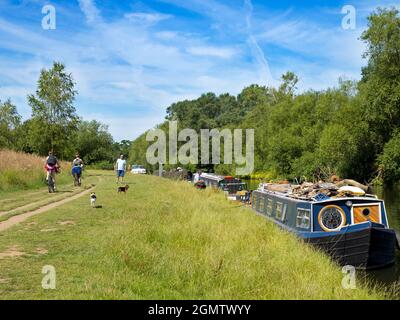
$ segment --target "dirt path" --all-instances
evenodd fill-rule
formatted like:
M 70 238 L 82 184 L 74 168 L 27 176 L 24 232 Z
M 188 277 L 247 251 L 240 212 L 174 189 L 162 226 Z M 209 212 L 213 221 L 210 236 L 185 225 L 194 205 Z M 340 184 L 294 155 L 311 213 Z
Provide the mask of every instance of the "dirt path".
M 0 222 L 0 232 L 5 230 L 21 222 L 22 222 L 31 217 L 47 211 L 77 199 L 91 192 L 94 187 L 91 188 L 86 190 L 74 195 L 74 196 L 69 197 L 56 202 L 51 203 L 33 211 L 14 216 L 7 220 L 6 221 Z

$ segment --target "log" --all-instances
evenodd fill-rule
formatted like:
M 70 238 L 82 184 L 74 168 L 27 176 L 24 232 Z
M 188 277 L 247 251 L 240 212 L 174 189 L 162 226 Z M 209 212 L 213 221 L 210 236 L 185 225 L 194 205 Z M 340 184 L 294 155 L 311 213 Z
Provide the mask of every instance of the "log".
M 362 184 L 354 180 L 350 179 L 345 179 L 335 184 L 339 187 L 346 186 L 352 186 L 357 187 L 361 189 L 366 192 L 368 192 L 369 187 Z

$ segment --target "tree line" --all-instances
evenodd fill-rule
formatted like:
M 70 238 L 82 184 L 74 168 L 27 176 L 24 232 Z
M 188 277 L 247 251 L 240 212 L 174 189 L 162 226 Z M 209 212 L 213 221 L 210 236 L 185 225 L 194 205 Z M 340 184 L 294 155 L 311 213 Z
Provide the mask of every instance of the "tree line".
M 74 104 L 77 93 L 71 73 L 67 73 L 65 66 L 61 63 L 55 61 L 50 69 L 42 69 L 37 84 L 36 93 L 28 95 L 27 100 L 32 110 L 30 118 L 23 122 L 15 106 L 10 99 L 0 102 L 0 149 L 5 148 L 45 156 L 52 150 L 60 159 L 71 160 L 78 151 L 86 164 L 93 165 L 103 168 L 112 168 L 112 164 L 118 153 L 128 154 L 131 142 L 127 140 L 116 142 L 108 131 L 108 127 L 96 120 L 87 121 L 78 116 Z
M 320 91 L 310 90 L 296 95 L 298 77 L 292 72 L 288 72 L 282 76 L 281 85 L 277 88 L 254 85 L 247 87 L 238 95 L 206 93 L 196 99 L 177 102 L 168 107 L 166 111 L 166 122 L 159 124 L 158 128 L 168 130 L 167 120 L 178 120 L 179 129 L 187 128 L 196 129 L 229 128 L 255 129 L 255 172 L 269 178 L 302 179 L 312 180 L 329 178 L 333 174 L 343 177 L 350 177 L 365 182 L 374 183 L 383 182 L 390 183 L 400 180 L 400 22 L 399 11 L 394 8 L 379 8 L 368 17 L 368 28 L 363 32 L 360 40 L 368 45 L 363 57 L 367 59 L 367 65 L 361 69 L 361 81 L 354 81 L 339 79 L 337 86 Z M 145 132 L 132 143 L 130 155 L 131 160 L 137 163 L 146 164 L 146 150 L 149 145 Z M 205 169 L 223 173 L 233 173 L 233 165 L 217 165 Z M 201 165 L 189 165 L 188 170 L 204 169 Z M 150 170 L 155 168 L 147 165 Z

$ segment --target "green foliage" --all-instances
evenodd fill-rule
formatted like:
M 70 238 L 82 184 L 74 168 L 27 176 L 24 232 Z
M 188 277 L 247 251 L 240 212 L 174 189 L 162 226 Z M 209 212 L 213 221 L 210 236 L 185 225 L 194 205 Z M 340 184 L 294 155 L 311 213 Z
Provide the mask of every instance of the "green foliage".
M 78 126 L 77 130 L 74 134 L 72 141 L 75 149 L 74 152 L 79 152 L 85 164 L 92 164 L 100 162 L 112 163 L 117 156 L 114 148 L 114 144 L 112 136 L 108 131 L 108 127 L 95 120 L 89 121 L 81 121 Z M 71 154 L 71 159 L 75 154 Z
M 361 39 L 366 42 L 368 49 L 363 56 L 369 59 L 368 64 L 362 71 L 363 77 L 360 83 L 360 89 L 365 99 L 365 119 L 368 123 L 372 132 L 375 145 L 380 153 L 384 144 L 391 138 L 393 130 L 396 130 L 400 125 L 400 83 L 398 80 L 400 77 L 400 25 L 399 10 L 394 9 L 379 9 L 368 18 L 369 23 L 369 27 L 362 35 Z
M 65 149 L 66 141 L 76 129 L 78 121 L 78 117 L 75 112 L 75 108 L 73 104 L 77 93 L 74 89 L 74 83 L 71 74 L 66 73 L 64 65 L 55 61 L 52 68 L 48 70 L 42 69 L 38 82 L 38 88 L 35 95 L 28 95 L 28 102 L 32 109 L 32 117 L 35 121 L 34 124 L 38 124 L 41 128 L 34 127 L 30 133 L 35 140 L 45 140 L 49 142 L 49 148 L 56 151 L 61 158 L 66 155 Z
M 129 161 L 131 165 L 143 165 L 146 169 L 149 172 L 153 172 L 156 170 L 158 170 L 158 166 L 154 166 L 148 163 L 146 157 L 146 152 L 148 148 L 151 144 L 146 141 L 146 138 L 147 132 L 146 132 L 140 136 L 132 142 L 131 147 L 129 154 Z
M 15 129 L 19 126 L 21 121 L 21 117 L 18 113 L 16 108 L 9 99 L 4 102 L 0 102 L 0 148 L 11 148 L 16 142 L 17 137 Z
M 286 95 L 293 96 L 297 84 L 299 80 L 298 76 L 294 73 L 290 71 L 282 75 L 282 79 L 283 83 L 281 85 L 279 89 L 279 93 Z
M 321 165 L 321 167 L 325 169 L 323 172 L 326 178 L 334 174 L 336 175 L 343 176 L 349 172 L 348 164 L 349 165 L 348 157 L 356 153 L 357 151 L 357 145 L 346 126 L 339 124 L 331 124 L 326 126 L 321 135 L 319 151 L 318 153 Z
M 87 169 L 102 170 L 114 170 L 114 162 L 107 161 L 103 160 L 95 163 L 89 164 L 87 167 Z
M 129 155 L 132 143 L 132 141 L 128 140 L 122 140 L 122 141 L 114 143 L 114 149 L 115 149 L 117 154 L 123 154 L 126 158 Z
M 397 132 L 394 136 L 384 147 L 384 151 L 380 156 L 378 160 L 381 172 L 382 172 L 384 181 L 389 182 L 394 182 L 400 180 L 400 132 Z

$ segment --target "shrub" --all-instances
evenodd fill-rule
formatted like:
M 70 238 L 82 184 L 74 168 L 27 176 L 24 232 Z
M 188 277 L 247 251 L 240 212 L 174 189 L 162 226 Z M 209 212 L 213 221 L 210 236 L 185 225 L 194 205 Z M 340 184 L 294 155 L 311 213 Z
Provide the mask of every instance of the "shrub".
M 385 182 L 390 183 L 400 180 L 400 131 L 388 142 L 386 144 L 384 148 L 383 153 L 379 156 L 378 161 L 379 166 L 381 170 L 383 179 Z

